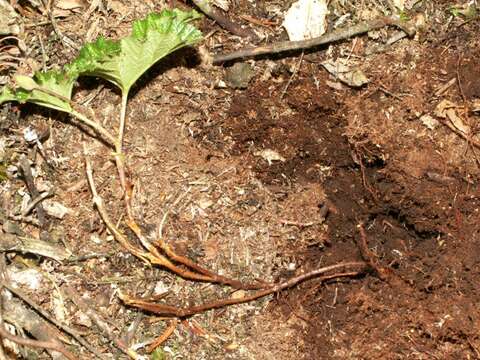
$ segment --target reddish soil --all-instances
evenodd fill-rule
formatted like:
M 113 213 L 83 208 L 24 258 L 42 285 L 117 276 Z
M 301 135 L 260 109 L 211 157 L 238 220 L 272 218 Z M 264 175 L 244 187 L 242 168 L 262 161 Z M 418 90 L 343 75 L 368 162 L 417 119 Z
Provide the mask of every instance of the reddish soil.
M 354 279 L 334 281 L 322 285 L 313 281 L 283 293 L 277 301 L 277 309 L 286 317 L 297 317 L 297 329 L 306 336 L 304 351 L 307 359 L 352 358 L 439 358 L 463 359 L 479 357 L 480 339 L 477 332 L 480 322 L 478 303 L 480 294 L 476 286 L 480 253 L 478 167 L 464 158 L 449 159 L 450 144 L 440 152 L 437 143 L 418 123 L 416 112 L 426 113 L 431 107 L 438 74 L 445 78 L 459 76 L 462 91 L 450 92 L 453 98 L 470 100 L 479 97 L 480 77 L 467 75 L 478 71 L 480 67 L 476 58 L 463 55 L 457 61 L 457 55 L 440 54 L 443 44 L 433 44 L 420 49 L 427 56 L 418 62 L 416 72 L 383 76 L 382 69 L 372 68 L 382 79 L 362 90 L 336 93 L 325 85 L 317 88 L 310 74 L 314 74 L 318 82 L 325 83 L 326 75 L 314 71 L 316 56 L 306 56 L 306 64 L 281 100 L 282 86 L 268 86 L 259 82 L 235 96 L 226 117 L 204 137 L 230 155 L 240 157 L 272 191 L 283 194 L 280 201 L 287 201 L 293 184 L 322 184 L 329 207 L 327 220 L 328 236 L 307 246 L 288 248 L 284 251 L 295 254 L 296 263 L 307 269 L 348 259 L 362 259 L 357 243 L 359 237 L 358 224 L 367 228 L 368 245 L 381 262 L 402 281 L 392 283 L 370 274 Z M 252 154 L 257 148 L 276 149 L 286 160 L 270 164 Z M 313 196 L 310 206 L 321 210 L 324 199 Z M 382 65 L 399 59 L 391 55 L 377 56 Z M 464 145 L 465 156 L 474 156 L 475 149 Z M 385 111 L 392 111 L 399 120 L 385 119 Z M 406 93 L 405 97 L 391 98 L 390 93 Z M 456 144 L 458 140 L 442 130 L 441 136 L 448 136 Z M 303 219 L 305 214 L 297 212 L 297 219 Z M 478 52 L 479 46 L 475 39 L 473 46 Z

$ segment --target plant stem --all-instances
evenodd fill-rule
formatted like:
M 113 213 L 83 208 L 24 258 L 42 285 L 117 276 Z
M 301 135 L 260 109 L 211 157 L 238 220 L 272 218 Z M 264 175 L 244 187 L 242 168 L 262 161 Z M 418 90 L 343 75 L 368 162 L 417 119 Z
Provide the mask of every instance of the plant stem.
M 118 145 L 119 149 L 117 150 L 120 154 L 122 153 L 123 141 L 125 125 L 126 117 L 126 111 L 128 96 L 128 91 L 122 91 L 121 107 L 120 114 L 120 119 L 118 135 Z
M 98 123 L 92 120 L 91 120 L 80 112 L 75 110 L 75 106 L 76 107 L 80 106 L 70 99 L 62 95 L 48 89 L 38 86 L 33 89 L 57 98 L 65 102 L 70 106 L 71 110 L 67 110 L 62 108 L 58 108 L 56 110 L 65 111 L 75 117 L 83 123 L 96 131 L 101 135 L 105 137 L 112 146 L 115 146 L 116 142 L 114 136 L 110 134 L 107 130 Z
M 106 138 L 111 145 L 116 147 L 117 142 L 114 136 L 109 133 L 111 132 L 108 131 L 98 123 L 90 119 L 81 113 L 76 111 L 72 109 L 69 113 L 86 125 L 93 129 L 105 138 Z
M 124 192 L 124 197 L 126 208 L 127 214 L 129 219 L 133 219 L 133 215 L 131 211 L 131 188 L 127 180 L 125 172 L 125 165 L 123 151 L 123 142 L 125 126 L 126 118 L 126 111 L 128 96 L 128 90 L 126 91 L 122 91 L 121 107 L 120 112 L 119 130 L 117 135 L 118 137 L 115 143 L 115 160 L 117 167 L 119 175 L 121 186 Z

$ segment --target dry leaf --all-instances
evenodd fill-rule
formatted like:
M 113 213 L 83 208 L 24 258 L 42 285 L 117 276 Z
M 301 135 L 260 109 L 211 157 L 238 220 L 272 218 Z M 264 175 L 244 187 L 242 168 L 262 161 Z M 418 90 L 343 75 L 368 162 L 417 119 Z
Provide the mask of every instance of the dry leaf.
M 271 165 L 273 161 L 279 161 L 284 162 L 287 160 L 283 157 L 277 152 L 271 149 L 265 149 L 263 150 L 254 152 L 254 155 L 257 156 L 261 157 L 268 162 L 269 165 Z
M 473 110 L 471 111 L 476 112 L 480 112 L 480 99 L 474 99 L 473 102 Z
M 428 115 L 424 115 L 420 117 L 420 121 L 422 122 L 424 126 L 426 126 L 428 129 L 433 130 L 439 125 L 439 121 L 433 118 L 432 116 Z
M 434 112 L 436 116 L 441 118 L 448 119 L 455 128 L 465 134 L 469 134 L 471 130 L 469 126 L 458 116 L 456 109 L 460 106 L 448 100 L 442 100 L 437 106 Z
M 56 1 L 55 2 L 55 7 L 56 7 L 63 10 L 71 10 L 84 7 L 84 4 L 82 0 L 58 0 Z
M 308 39 L 318 37 L 322 35 L 326 32 L 326 17 L 328 13 L 327 0 L 299 0 L 293 4 L 286 13 L 284 21 L 282 25 L 286 30 L 291 41 L 295 41 Z
M 18 35 L 20 32 L 19 17 L 15 10 L 8 2 L 4 0 L 0 0 L 0 35 L 10 35 L 8 34 Z
M 342 82 L 352 87 L 360 87 L 369 82 L 369 80 L 363 72 L 359 68 L 348 65 L 346 60 L 342 59 L 337 59 L 336 61 L 332 60 L 326 61 L 322 63 L 322 66 L 332 75 Z
M 230 8 L 230 0 L 213 0 L 213 4 L 218 7 L 222 9 L 223 11 L 228 12 Z

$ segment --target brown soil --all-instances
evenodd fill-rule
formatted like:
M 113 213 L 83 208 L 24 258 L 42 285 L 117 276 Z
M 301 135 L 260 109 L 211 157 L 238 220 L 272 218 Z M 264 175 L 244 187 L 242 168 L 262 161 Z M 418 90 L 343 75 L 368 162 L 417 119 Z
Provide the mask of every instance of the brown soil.
M 134 185 L 134 211 L 145 230 L 153 232 L 165 214 L 164 238 L 180 253 L 217 272 L 246 281 L 258 278 L 278 282 L 314 269 L 344 261 L 372 261 L 379 266 L 359 275 L 321 282 L 314 279 L 256 302 L 211 311 L 187 319 L 161 348 L 162 356 L 169 359 L 446 359 L 480 359 L 480 293 L 477 286 L 480 273 L 480 163 L 477 157 L 479 111 L 472 110 L 480 97 L 480 24 L 457 16 L 447 25 L 450 2 L 428 2 L 408 15 L 429 14 L 426 28 L 414 39 L 406 38 L 384 48 L 378 46 L 395 31 L 387 28 L 370 35 L 302 54 L 268 57 L 252 62 L 255 75 L 245 90 L 217 87 L 224 74 L 223 67 L 203 66 L 192 49 L 176 53 L 150 71 L 137 86 L 130 100 L 125 150 L 130 178 Z M 116 169 L 105 146 L 73 126 L 67 118 L 25 106 L 21 111 L 10 111 L 4 138 L 20 132 L 29 124 L 40 130 L 51 126 L 51 137 L 44 145 L 47 153 L 60 159 L 52 171 L 45 163 L 37 181 L 55 184 L 55 199 L 75 211 L 61 221 L 54 221 L 51 228 L 62 233 L 61 242 L 75 254 L 102 253 L 110 254 L 80 263 L 55 263 L 37 258 L 35 267 L 50 266 L 50 275 L 61 289 L 66 282 L 92 301 L 92 307 L 114 324 L 115 333 L 121 336 L 140 311 L 125 306 L 116 296 L 117 290 L 141 297 L 149 288 L 166 289 L 162 302 L 185 307 L 215 298 L 234 296 L 228 288 L 184 280 L 160 268 L 147 266 L 123 250 L 108 233 L 92 205 L 90 192 L 84 178 L 82 142 L 87 140 L 93 155 L 96 183 L 112 217 L 121 224 L 124 211 Z M 77 102 L 99 88 L 91 104 L 100 119 L 116 122 L 119 97 L 109 84 L 85 80 L 76 95 Z M 347 58 L 367 75 L 371 82 L 355 90 L 339 83 L 321 67 L 321 61 L 338 57 Z M 92 344 L 115 358 L 123 358 L 88 321 L 81 320 L 81 312 L 65 299 L 66 322 L 83 331 Z M 460 120 L 471 130 L 466 139 L 459 136 L 435 110 L 443 100 L 451 101 Z M 142 320 L 133 340 L 136 344 L 159 335 L 167 323 L 148 313 Z M 266 19 L 268 2 L 259 2 L 255 9 L 242 0 L 229 16 L 243 14 Z M 223 30 L 202 44 L 209 50 L 239 47 Z M 29 294 L 53 312 L 54 287 L 46 281 L 43 288 Z M 360 226 L 364 228 L 371 259 L 365 259 L 360 249 Z M 5 189 L 3 203 L 6 213 L 14 201 Z M 20 255 L 9 254 L 8 265 L 22 264 Z M 278 39 L 285 35 L 271 26 L 264 31 Z M 40 229 L 25 224 L 25 232 L 40 236 Z M 203 19 L 202 30 L 218 29 L 215 24 Z M 427 115 L 439 122 L 429 128 L 423 121 Z M 87 32 L 73 16 L 70 20 L 83 33 Z M 78 347 L 79 358 L 88 358 L 88 352 Z M 16 151 L 25 152 L 26 144 L 15 144 Z M 12 182 L 14 188 L 23 187 L 22 181 Z M 113 32 L 124 33 L 124 24 Z M 441 88 L 453 78 L 452 86 Z M 111 10 L 118 19 L 120 10 Z

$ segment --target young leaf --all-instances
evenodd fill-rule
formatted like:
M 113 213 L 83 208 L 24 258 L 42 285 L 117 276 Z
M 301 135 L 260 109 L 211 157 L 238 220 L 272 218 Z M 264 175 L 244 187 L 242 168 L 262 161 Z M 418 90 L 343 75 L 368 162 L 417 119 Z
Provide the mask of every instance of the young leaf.
M 134 83 L 141 75 L 160 59 L 172 52 L 182 47 L 196 43 L 201 39 L 201 32 L 188 22 L 201 17 L 196 11 L 186 12 L 174 8 L 174 10 L 165 10 L 160 13 L 149 14 L 145 19 L 134 22 L 131 35 L 118 41 L 107 40 L 100 38 L 94 43 L 88 44 L 83 47 L 79 55 L 68 67 L 70 71 L 85 75 L 102 77 L 118 86 L 123 94 L 127 94 Z
M 32 78 L 24 75 L 17 75 L 13 78 L 16 86 L 15 89 L 5 86 L 0 93 L 0 104 L 7 101 L 17 101 L 21 103 L 29 102 L 34 103 L 57 110 L 68 112 L 72 111 L 70 104 L 73 86 L 78 76 L 75 72 L 63 71 L 56 71 L 52 70 L 45 72 L 37 72 Z

